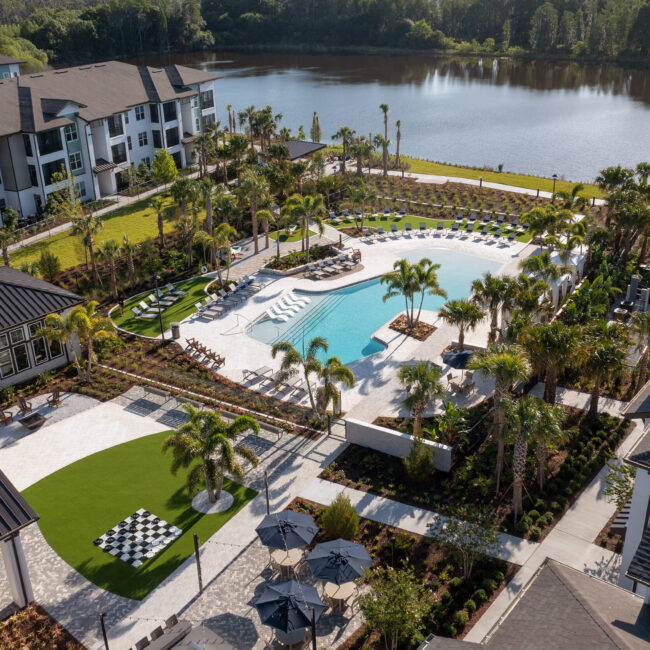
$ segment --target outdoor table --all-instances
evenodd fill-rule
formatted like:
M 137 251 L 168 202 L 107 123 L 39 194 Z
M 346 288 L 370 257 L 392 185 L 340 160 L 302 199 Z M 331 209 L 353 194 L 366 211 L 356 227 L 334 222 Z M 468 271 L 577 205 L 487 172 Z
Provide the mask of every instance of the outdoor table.
M 344 609 L 344 603 L 354 594 L 356 587 L 355 583 L 353 582 L 344 583 L 340 585 L 334 583 L 326 582 L 325 584 L 324 591 L 325 595 L 332 601 L 335 609 Z
M 289 647 L 300 644 L 305 640 L 307 628 L 300 628 L 288 632 L 284 632 L 278 629 L 275 632 L 277 640 L 282 644 Z
M 231 246 L 231 253 L 235 258 L 239 255 L 241 254 L 242 248 L 241 246 Z
M 298 548 L 297 548 L 286 551 L 281 549 L 277 549 L 271 553 L 271 558 L 276 565 L 280 567 L 280 571 L 283 576 L 289 576 L 294 568 L 301 560 L 303 556 L 303 551 Z

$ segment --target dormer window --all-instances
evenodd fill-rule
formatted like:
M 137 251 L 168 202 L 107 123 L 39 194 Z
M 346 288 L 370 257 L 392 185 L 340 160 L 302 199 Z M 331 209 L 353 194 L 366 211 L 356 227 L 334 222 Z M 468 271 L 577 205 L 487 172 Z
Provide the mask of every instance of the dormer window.
M 78 140 L 78 133 L 76 123 L 72 123 L 65 126 L 64 130 L 66 142 L 73 142 Z

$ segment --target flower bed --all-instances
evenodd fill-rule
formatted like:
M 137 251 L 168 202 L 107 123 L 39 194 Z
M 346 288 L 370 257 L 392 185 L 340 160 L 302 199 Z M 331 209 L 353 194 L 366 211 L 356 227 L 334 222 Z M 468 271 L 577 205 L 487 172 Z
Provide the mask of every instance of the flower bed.
M 425 622 L 425 631 L 445 636 L 463 637 L 499 594 L 518 567 L 497 559 L 485 558 L 477 562 L 469 579 L 462 580 L 462 565 L 455 560 L 452 551 L 438 547 L 431 538 L 406 532 L 368 519 L 360 519 L 359 531 L 352 541 L 364 545 L 373 559 L 374 566 L 401 566 L 405 560 L 413 569 L 416 577 L 426 588 L 431 600 L 431 610 Z M 381 648 L 376 632 L 364 627 L 338 649 Z M 289 504 L 288 509 L 310 514 L 320 529 L 325 508 L 319 504 L 298 498 Z M 313 541 L 311 547 L 329 539 L 322 529 Z
M 306 251 L 293 251 L 284 256 L 271 259 L 267 264 L 265 268 L 276 270 L 289 270 L 304 265 L 306 261 Z M 338 251 L 330 246 L 315 245 L 310 247 L 310 261 L 314 261 L 337 255 Z
M 389 325 L 390 329 L 414 338 L 420 341 L 426 340 L 429 336 L 435 332 L 437 328 L 427 323 L 420 321 L 412 327 L 409 326 L 406 316 L 402 314 Z
M 450 473 L 435 472 L 427 484 L 428 490 L 410 483 L 402 459 L 354 445 L 350 446 L 332 463 L 321 472 L 321 478 L 346 486 L 442 513 L 450 512 L 452 507 L 467 502 L 485 505 L 497 519 L 501 530 L 535 540 L 542 539 L 551 529 L 604 464 L 616 448 L 632 429 L 630 422 L 601 414 L 595 421 L 588 419 L 582 411 L 568 409 L 564 427 L 571 437 L 566 444 L 548 455 L 545 489 L 540 489 L 535 477 L 536 465 L 533 445 L 529 445 L 523 507 L 525 511 L 515 526 L 511 512 L 511 497 L 512 475 L 510 464 L 511 448 L 506 450 L 506 464 L 499 494 L 495 494 L 494 470 L 496 462 L 496 445 L 489 441 L 467 456 L 458 455 Z M 410 420 L 392 420 L 392 428 L 409 434 Z M 478 426 L 464 448 L 471 448 L 473 441 L 481 438 L 477 430 L 488 425 L 484 422 Z M 391 426 L 390 418 L 382 418 L 377 424 Z M 425 421 L 425 432 L 431 426 Z
M 28 648 L 32 650 L 83 650 L 84 646 L 78 642 L 63 626 L 54 619 L 38 604 L 31 604 L 19 611 L 0 623 L 0 647 L 8 649 L 13 648 L 19 649 Z

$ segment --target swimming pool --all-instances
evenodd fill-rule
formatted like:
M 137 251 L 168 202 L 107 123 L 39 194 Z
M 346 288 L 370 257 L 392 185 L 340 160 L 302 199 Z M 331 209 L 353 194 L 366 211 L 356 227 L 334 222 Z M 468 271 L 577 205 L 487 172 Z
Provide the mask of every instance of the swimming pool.
M 316 336 L 324 336 L 329 342 L 328 356 L 338 356 L 343 363 L 347 364 L 382 350 L 385 346 L 371 337 L 373 333 L 404 309 L 404 299 L 400 295 L 383 302 L 382 298 L 387 289 L 377 278 L 336 290 L 317 293 L 295 291 L 296 295 L 307 295 L 311 301 L 287 322 L 275 322 L 265 315 L 253 323 L 248 330 L 248 335 L 270 346 L 280 340 L 288 340 L 299 350 Z M 501 262 L 445 249 L 417 249 L 404 255 L 412 263 L 426 257 L 441 265 L 438 275 L 441 287 L 446 290 L 450 299 L 469 297 L 472 281 L 488 271 L 494 273 L 502 266 Z M 436 296 L 425 296 L 423 309 L 437 311 L 446 300 Z

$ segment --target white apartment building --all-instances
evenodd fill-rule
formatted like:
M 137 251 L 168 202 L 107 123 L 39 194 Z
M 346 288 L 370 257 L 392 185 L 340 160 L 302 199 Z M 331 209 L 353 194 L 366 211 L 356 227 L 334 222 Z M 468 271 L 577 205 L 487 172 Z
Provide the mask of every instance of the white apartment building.
M 63 168 L 73 175 L 82 201 L 113 195 L 125 186 L 124 171 L 133 163 L 136 167 L 143 161 L 150 165 L 157 149 L 166 148 L 180 169 L 193 162 L 192 141 L 195 136 L 216 120 L 215 96 L 217 76 L 208 72 L 177 65 L 159 68 L 110 61 L 102 63 L 9 78 L 0 80 L 0 209 L 9 204 L 23 217 L 36 214 L 45 206 L 48 194 L 57 189 L 51 176 Z

